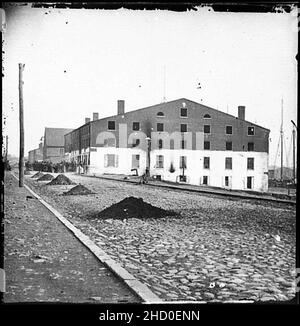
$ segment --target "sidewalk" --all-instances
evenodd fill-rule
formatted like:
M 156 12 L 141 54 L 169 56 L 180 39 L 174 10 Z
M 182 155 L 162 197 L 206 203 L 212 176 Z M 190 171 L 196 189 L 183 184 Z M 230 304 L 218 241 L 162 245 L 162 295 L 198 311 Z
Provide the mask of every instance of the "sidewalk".
M 289 196 L 285 194 L 279 193 L 272 193 L 268 192 L 264 193 L 254 192 L 256 191 L 230 190 L 205 186 L 201 186 L 193 185 L 182 183 L 176 183 L 164 181 L 149 180 L 147 185 L 150 186 L 166 188 L 176 190 L 180 190 L 201 193 L 213 194 L 222 196 L 226 196 L 239 198 L 246 199 L 262 200 L 281 203 L 296 204 L 296 196 Z M 81 174 L 81 176 L 98 178 L 124 182 L 135 183 L 135 184 L 139 182 L 139 177 L 133 176 L 118 175 L 100 174 L 89 175 Z
M 17 180 L 8 172 L 5 176 L 5 195 L 4 199 L 5 221 L 5 254 L 6 292 L 4 296 L 4 303 L 27 302 L 54 302 L 77 303 L 137 303 L 141 301 L 118 279 L 82 244 L 62 225 L 60 221 L 24 188 L 19 188 Z

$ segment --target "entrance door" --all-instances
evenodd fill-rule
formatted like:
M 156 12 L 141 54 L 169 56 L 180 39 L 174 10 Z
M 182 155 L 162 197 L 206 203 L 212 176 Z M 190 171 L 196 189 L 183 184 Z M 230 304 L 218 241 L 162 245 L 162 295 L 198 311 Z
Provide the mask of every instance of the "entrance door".
M 249 176 L 247 178 L 247 189 L 252 189 L 253 187 L 253 177 Z

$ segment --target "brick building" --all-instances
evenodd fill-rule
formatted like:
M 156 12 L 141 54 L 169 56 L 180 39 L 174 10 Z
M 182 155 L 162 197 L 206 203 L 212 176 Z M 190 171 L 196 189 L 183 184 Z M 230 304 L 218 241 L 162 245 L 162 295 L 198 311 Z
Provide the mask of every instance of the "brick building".
M 117 115 L 101 119 L 95 113 L 92 121 L 86 118 L 85 124 L 65 135 L 65 150 L 68 160 L 87 165 L 89 173 L 99 173 L 132 174 L 132 169 L 137 169 L 140 176 L 148 166 L 151 175 L 163 180 L 178 182 L 185 182 L 197 185 L 208 185 L 236 189 L 251 189 L 259 191 L 266 191 L 268 186 L 268 168 L 269 130 L 245 120 L 245 106 L 238 106 L 238 118 L 198 103 L 184 98 L 124 113 L 124 101 L 118 100 Z
M 58 163 L 64 160 L 65 159 L 64 142 L 64 135 L 69 132 L 73 130 L 72 129 L 60 128 L 45 128 L 44 137 L 43 156 L 43 160 L 46 161 L 54 163 Z

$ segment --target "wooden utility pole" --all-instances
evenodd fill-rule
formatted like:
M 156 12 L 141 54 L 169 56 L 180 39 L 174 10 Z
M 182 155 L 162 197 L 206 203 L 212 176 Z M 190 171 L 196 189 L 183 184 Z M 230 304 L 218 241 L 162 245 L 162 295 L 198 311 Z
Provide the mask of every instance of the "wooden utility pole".
M 293 180 L 295 184 L 296 178 L 296 173 L 295 158 L 295 130 L 293 126 L 292 136 L 293 136 L 292 140 L 293 138 Z
M 24 122 L 23 101 L 23 72 L 25 65 L 26 64 L 19 63 L 19 113 L 20 133 L 20 143 L 19 164 L 19 187 L 23 187 L 24 183 Z
M 5 160 L 7 163 L 8 155 L 8 135 L 6 135 L 6 147 L 5 156 Z

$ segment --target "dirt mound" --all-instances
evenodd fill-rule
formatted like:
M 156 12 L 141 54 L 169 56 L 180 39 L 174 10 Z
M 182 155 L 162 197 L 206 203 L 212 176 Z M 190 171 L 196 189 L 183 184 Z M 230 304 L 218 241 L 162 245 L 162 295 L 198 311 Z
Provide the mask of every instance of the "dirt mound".
M 36 180 L 39 181 L 48 181 L 53 179 L 54 177 L 50 174 L 45 174 L 38 179 Z
M 71 185 L 76 183 L 73 182 L 67 177 L 63 174 L 59 174 L 58 176 L 49 183 L 47 184 L 50 185 Z
M 80 184 L 79 184 L 68 191 L 63 193 L 63 195 L 84 195 L 93 194 L 93 192 L 84 186 Z
M 38 172 L 34 174 L 31 178 L 39 178 L 43 176 L 45 174 L 41 172 Z
M 100 218 L 127 219 L 128 218 L 160 218 L 168 216 L 173 216 L 178 214 L 173 211 L 170 211 L 162 209 L 158 207 L 152 206 L 151 204 L 144 202 L 142 198 L 128 197 L 118 203 L 112 205 L 99 213 L 98 213 L 93 217 Z

